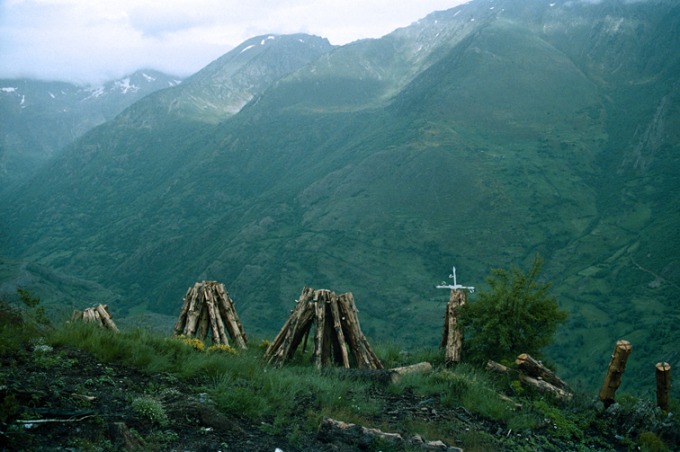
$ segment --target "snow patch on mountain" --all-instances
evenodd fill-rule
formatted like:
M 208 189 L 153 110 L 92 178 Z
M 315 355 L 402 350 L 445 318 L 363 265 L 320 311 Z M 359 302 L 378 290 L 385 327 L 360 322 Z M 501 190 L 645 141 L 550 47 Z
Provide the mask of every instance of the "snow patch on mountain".
M 265 45 L 267 40 L 275 40 L 275 36 L 269 35 L 267 38 L 263 39 L 262 40 L 260 44 L 263 45 Z
M 15 87 L 2 87 L 4 88 L 0 88 L 1 93 L 2 92 L 9 93 L 13 93 L 17 91 L 17 88 Z
M 137 92 L 139 89 L 139 87 L 131 83 L 131 81 L 129 77 L 115 82 L 114 85 L 115 87 L 120 89 L 123 94 L 125 94 L 129 92 Z

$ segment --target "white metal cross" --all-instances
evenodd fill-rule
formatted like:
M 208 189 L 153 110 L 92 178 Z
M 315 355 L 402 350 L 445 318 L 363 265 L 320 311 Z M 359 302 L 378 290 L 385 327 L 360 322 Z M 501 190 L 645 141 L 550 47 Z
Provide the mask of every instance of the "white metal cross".
M 439 289 L 464 290 L 468 290 L 472 294 L 475 290 L 475 286 L 464 286 L 457 284 L 456 277 L 456 268 L 457 267 L 453 266 L 453 272 L 449 276 L 450 279 L 453 279 L 453 285 L 448 285 L 444 282 L 443 282 L 435 287 Z

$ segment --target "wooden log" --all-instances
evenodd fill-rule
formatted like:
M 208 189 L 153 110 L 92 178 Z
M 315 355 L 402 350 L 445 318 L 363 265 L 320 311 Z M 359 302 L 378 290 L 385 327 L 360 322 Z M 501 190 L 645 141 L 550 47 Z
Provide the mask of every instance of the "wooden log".
M 71 317 L 71 321 L 83 320 L 83 311 L 78 310 L 74 310 Z
M 549 394 L 560 400 L 568 401 L 573 398 L 573 394 L 570 392 L 557 387 L 543 380 L 536 379 L 521 373 L 519 375 L 519 380 L 523 383 L 543 393 Z
M 210 330 L 212 334 L 212 339 L 215 344 L 221 344 L 222 340 L 217 323 L 218 314 L 216 310 L 211 288 L 204 285 L 202 289 L 203 294 L 203 298 L 205 302 L 205 309 L 207 310 L 209 321 L 210 326 Z
M 341 316 L 345 318 L 345 335 L 352 350 L 358 367 L 383 369 L 383 365 L 373 351 L 361 330 L 356 308 L 352 294 L 349 292 L 340 296 L 338 300 Z
M 397 433 L 384 432 L 378 429 L 366 427 L 325 417 L 324 416 L 319 427 L 317 436 L 319 440 L 329 443 L 341 442 L 349 446 L 354 450 L 372 450 L 373 447 L 378 446 L 382 449 L 439 451 L 456 452 L 464 452 L 460 448 L 450 447 L 441 441 L 426 441 L 419 434 L 407 439 Z
M 264 357 L 268 363 L 278 366 L 283 365 L 287 360 L 291 358 L 303 337 L 308 334 L 313 322 L 315 314 L 314 305 L 312 298 L 315 292 L 310 288 L 305 288 L 295 308 L 274 341 L 267 350 Z
M 292 315 L 290 315 L 275 338 L 264 353 L 264 358 L 268 360 L 273 356 L 275 352 L 281 348 L 283 342 L 296 318 Z M 296 305 L 294 312 L 299 309 L 300 303 L 306 303 L 308 298 L 313 295 L 313 289 L 306 287 L 304 287 L 298 300 L 296 300 Z
M 323 375 L 336 377 L 340 379 L 347 380 L 366 381 L 371 383 L 384 385 L 391 384 L 395 384 L 399 382 L 400 376 L 390 369 L 369 369 L 363 368 L 359 369 L 355 368 L 346 368 L 325 368 L 323 371 Z
M 93 318 L 93 322 L 99 326 L 103 326 L 104 325 L 101 317 L 99 313 L 96 309 L 97 308 L 90 308 Z
M 365 449 L 369 447 L 377 441 L 394 446 L 400 445 L 404 443 L 404 439 L 400 434 L 394 433 L 387 433 L 377 429 L 369 428 L 358 425 L 324 417 L 319 427 L 318 436 L 321 441 L 328 442 L 333 442 L 338 441 L 355 446 L 359 449 Z
M 83 313 L 83 320 L 86 322 L 96 322 L 95 313 L 94 309 L 92 308 L 86 308 Z
M 190 335 L 196 337 L 204 341 L 207 337 L 210 329 L 210 317 L 207 306 L 205 303 L 203 296 L 197 302 L 200 307 L 200 311 L 198 317 L 195 327 L 195 331 Z
M 195 291 L 191 294 L 193 295 L 189 303 L 189 307 L 187 311 L 187 316 L 185 326 L 182 334 L 188 337 L 192 337 L 195 335 L 199 318 L 201 311 L 202 306 L 200 290 L 200 283 L 196 283 L 194 287 Z
M 314 339 L 314 365 L 319 370 L 322 366 L 324 339 L 325 308 L 323 301 L 319 300 L 318 294 L 315 294 L 315 300 L 314 304 L 316 328 Z
M 115 332 L 119 332 L 119 331 L 116 325 L 113 321 L 106 305 L 99 304 L 96 309 L 99 314 L 102 321 L 104 327 Z
M 488 360 L 486 364 L 486 369 L 490 371 L 493 371 L 498 373 L 502 373 L 506 374 L 511 372 L 511 369 L 503 365 L 492 360 Z
M 187 313 L 189 306 L 190 295 L 192 290 L 190 287 L 185 295 L 178 319 L 175 324 L 173 331 L 173 334 L 176 336 L 182 334 L 186 320 Z
M 421 362 L 415 364 L 406 366 L 398 367 L 390 369 L 390 371 L 395 373 L 400 376 L 403 376 L 408 374 L 417 373 L 428 373 L 432 371 L 433 367 L 431 363 L 427 362 Z
M 571 393 L 571 390 L 566 382 L 565 382 L 560 378 L 551 370 L 544 366 L 541 362 L 536 360 L 528 354 L 524 353 L 517 357 L 516 363 L 520 371 L 531 377 L 545 381 L 556 387 L 557 387 Z
M 671 364 L 664 362 L 655 364 L 656 372 L 657 404 L 660 409 L 664 411 L 669 411 L 669 400 L 671 384 Z
M 458 314 L 459 308 L 465 304 L 467 296 L 465 290 L 451 290 L 450 299 L 446 309 L 444 333 L 442 340 L 442 345 L 445 349 L 445 364 L 448 366 L 460 362 L 463 343 L 463 332 L 458 324 Z
M 331 300 L 330 306 L 331 310 L 331 315 L 333 323 L 333 327 L 337 338 L 337 341 L 343 367 L 348 368 L 350 367 L 348 351 L 347 350 L 347 345 L 342 328 L 342 324 L 341 319 L 342 319 L 338 305 L 338 297 L 334 296 Z
M 239 348 L 246 349 L 247 347 L 247 336 L 240 320 L 236 312 L 233 301 L 230 297 L 223 284 L 215 284 L 220 315 L 231 337 Z
M 608 367 L 608 371 L 598 397 L 603 403 L 606 409 L 615 402 L 615 394 L 621 383 L 622 375 L 624 373 L 627 360 L 632 350 L 631 344 L 625 340 L 619 340 L 617 342 Z

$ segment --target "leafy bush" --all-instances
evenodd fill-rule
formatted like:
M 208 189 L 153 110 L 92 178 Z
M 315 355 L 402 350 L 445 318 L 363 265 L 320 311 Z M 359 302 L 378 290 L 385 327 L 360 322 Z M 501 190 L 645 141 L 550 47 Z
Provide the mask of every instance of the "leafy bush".
M 509 269 L 494 269 L 487 281 L 490 287 L 489 291 L 480 291 L 477 302 L 465 304 L 461 309 L 460 318 L 466 333 L 465 347 L 467 355 L 471 361 L 482 363 L 490 359 L 500 361 L 505 359 L 512 360 L 521 353 L 527 353 L 538 356 L 542 348 L 550 344 L 557 327 L 567 319 L 567 312 L 560 310 L 556 299 L 549 294 L 550 284 L 536 281 L 543 265 L 541 257 L 537 255 L 530 269 L 527 273 L 516 267 Z
M 141 397 L 133 400 L 131 406 L 132 410 L 141 416 L 160 426 L 168 426 L 169 420 L 162 403 L 156 399 L 148 397 Z

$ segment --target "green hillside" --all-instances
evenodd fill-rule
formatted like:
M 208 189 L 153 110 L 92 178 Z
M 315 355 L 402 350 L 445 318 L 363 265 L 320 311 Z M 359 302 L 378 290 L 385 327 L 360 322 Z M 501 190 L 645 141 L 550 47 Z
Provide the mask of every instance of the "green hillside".
M 268 85 L 235 115 L 208 122 L 191 113 L 170 115 L 163 102 L 138 104 L 116 119 L 90 132 L 31 181 L 4 199 L 2 253 L 21 265 L 26 263 L 96 284 L 107 291 L 71 290 L 68 281 L 39 295 L 45 300 L 62 299 L 65 290 L 81 304 L 107 302 L 117 318 L 150 311 L 175 316 L 186 288 L 198 279 L 216 279 L 227 285 L 247 330 L 266 337 L 279 329 L 304 285 L 354 292 L 365 331 L 373 338 L 415 346 L 438 344 L 447 293 L 434 288 L 456 264 L 462 284 L 480 286 L 493 267 L 528 266 L 538 252 L 545 260 L 545 279 L 554 282 L 554 294 L 571 316 L 546 354 L 567 380 L 590 389 L 599 385 L 616 339 L 627 338 L 634 348 L 625 385 L 629 390 L 648 394 L 653 388 L 653 364 L 662 360 L 677 363 L 680 280 L 680 197 L 676 196 L 680 183 L 680 6 L 672 2 L 524 2 L 479 0 L 429 17 L 379 40 L 361 41 L 321 54 L 297 71 Z M 194 76 L 207 86 L 221 83 L 220 71 L 211 70 Z M 199 105 L 178 91 L 177 105 Z M 42 273 L 32 273 L 27 285 L 38 284 Z

